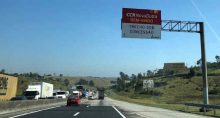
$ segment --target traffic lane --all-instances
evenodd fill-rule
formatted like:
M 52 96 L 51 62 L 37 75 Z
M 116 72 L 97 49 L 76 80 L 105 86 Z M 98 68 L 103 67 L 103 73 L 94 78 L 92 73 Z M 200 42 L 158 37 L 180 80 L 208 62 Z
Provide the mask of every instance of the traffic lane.
M 84 107 L 85 106 L 76 106 L 72 107 L 74 106 L 68 107 L 70 106 L 66 107 L 68 106 L 61 106 L 59 107 L 50 109 L 37 112 L 37 111 L 30 112 L 30 114 L 28 113 L 22 114 L 17 116 L 9 117 L 10 118 L 56 118 L 65 117 L 63 118 L 69 117 L 71 116 L 72 118 L 73 114 L 75 114 L 76 111 L 82 111 Z
M 92 118 L 90 117 L 99 118 L 122 118 L 122 116 L 111 106 L 91 106 L 88 104 L 82 104 L 84 105 L 74 106 L 63 106 L 55 108 L 42 111 L 34 113 L 23 115 L 25 116 L 11 117 L 9 118 L 49 118 L 59 118 L 61 117 L 66 118 L 70 117 L 83 118 Z
M 87 106 L 87 110 L 81 111 L 79 115 L 78 114 L 78 118 L 123 118 L 123 116 L 122 116 L 111 106 L 89 106 L 88 108 Z
M 122 113 L 130 118 L 130 116 L 133 116 L 138 115 L 140 117 L 158 118 L 210 118 L 209 116 L 205 116 L 193 114 L 187 113 L 171 110 L 160 108 L 147 106 L 141 105 L 136 104 L 123 101 L 116 100 L 112 99 L 106 97 L 107 102 L 113 105 L 117 106 L 117 107 Z M 136 118 L 138 117 L 133 117 Z

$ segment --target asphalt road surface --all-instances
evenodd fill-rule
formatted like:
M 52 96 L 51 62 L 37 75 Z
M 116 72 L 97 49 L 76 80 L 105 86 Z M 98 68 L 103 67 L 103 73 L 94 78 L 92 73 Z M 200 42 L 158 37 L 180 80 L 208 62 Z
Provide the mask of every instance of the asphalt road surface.
M 37 110 L 24 113 L 18 113 L 11 115 L 7 116 L 7 118 L 205 118 L 205 116 L 191 114 L 168 110 L 163 109 L 159 108 L 150 107 L 139 105 L 121 101 L 113 100 L 109 98 L 105 98 L 105 100 L 83 100 L 82 104 L 78 106 L 66 106 L 65 104 L 60 106 L 56 106 L 48 108 L 42 109 Z

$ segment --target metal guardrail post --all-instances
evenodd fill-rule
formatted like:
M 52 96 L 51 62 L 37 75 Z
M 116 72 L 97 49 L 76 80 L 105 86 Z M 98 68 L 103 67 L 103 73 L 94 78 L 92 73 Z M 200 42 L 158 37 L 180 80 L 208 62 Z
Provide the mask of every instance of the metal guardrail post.
M 216 114 L 216 109 L 215 108 L 213 109 L 214 115 L 215 117 Z
M 213 111 L 214 116 L 216 116 L 217 115 L 216 110 L 216 109 L 220 109 L 220 105 L 215 105 L 201 104 L 187 103 L 184 104 L 187 106 L 186 108 L 189 106 L 197 107 L 201 108 L 200 111 L 201 113 L 202 111 L 205 116 L 206 114 L 206 112 L 211 111 L 208 109 L 212 109 Z

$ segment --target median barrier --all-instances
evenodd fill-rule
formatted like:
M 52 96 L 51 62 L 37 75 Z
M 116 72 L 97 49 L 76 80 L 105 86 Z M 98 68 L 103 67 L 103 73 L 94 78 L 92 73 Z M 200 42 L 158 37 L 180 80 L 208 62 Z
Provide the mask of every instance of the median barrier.
M 9 111 L 10 110 L 23 109 L 35 106 L 45 105 L 48 104 L 48 105 L 51 104 L 64 102 L 67 100 L 65 99 L 40 99 L 38 100 L 27 100 L 11 101 L 0 101 L 0 112 L 3 111 L 7 111 L 5 110 Z

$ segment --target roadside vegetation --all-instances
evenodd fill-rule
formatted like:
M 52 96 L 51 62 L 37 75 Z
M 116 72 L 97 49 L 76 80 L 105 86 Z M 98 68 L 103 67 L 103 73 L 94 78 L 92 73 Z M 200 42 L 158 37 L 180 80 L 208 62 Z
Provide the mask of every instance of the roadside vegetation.
M 117 80 L 115 84 L 107 93 L 111 98 L 122 100 L 139 104 L 151 106 L 164 108 L 186 112 L 190 112 L 194 113 L 203 114 L 203 112 L 199 113 L 199 108 L 192 107 L 190 110 L 186 110 L 184 103 L 197 103 L 202 104 L 203 102 L 202 93 L 203 89 L 202 82 L 202 76 L 199 60 L 196 66 L 188 68 L 189 72 L 184 74 L 180 74 L 172 73 L 168 75 L 163 75 L 163 69 L 157 69 L 157 71 L 153 71 L 149 70 L 145 74 L 139 73 L 137 75 L 133 74 L 130 76 L 120 71 L 120 76 Z M 212 62 L 207 62 L 208 68 L 208 72 L 209 94 L 209 100 L 210 104 L 219 105 L 220 103 L 220 62 L 219 58 L 216 58 L 216 62 L 210 63 Z M 143 80 L 154 80 L 154 88 L 143 88 Z M 220 116 L 220 110 L 217 110 L 217 116 Z M 208 112 L 207 116 L 208 115 L 213 115 L 213 112 Z

